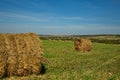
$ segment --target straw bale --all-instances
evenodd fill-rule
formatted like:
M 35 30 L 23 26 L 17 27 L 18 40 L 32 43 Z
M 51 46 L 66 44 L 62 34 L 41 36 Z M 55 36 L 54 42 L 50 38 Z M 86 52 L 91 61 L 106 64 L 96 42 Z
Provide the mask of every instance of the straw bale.
M 10 75 L 15 75 L 16 73 L 17 67 L 16 69 L 17 61 L 17 53 L 18 55 L 16 47 L 16 41 L 13 35 L 11 34 L 6 34 L 5 36 L 4 34 L 6 41 L 7 44 L 8 42 L 7 53 L 8 57 L 7 58 L 7 70 L 8 74 L 6 75 L 12 76 Z
M 42 59 L 42 54 L 43 54 L 43 52 L 41 52 L 41 44 L 37 44 L 42 42 L 40 42 L 39 37 L 36 36 L 34 34 L 31 33 L 31 34 L 29 34 L 30 35 L 30 37 L 33 37 L 30 40 L 32 40 L 33 43 L 32 44 L 33 47 L 32 47 L 32 50 L 34 50 L 34 52 L 32 53 L 32 58 L 34 58 L 35 61 L 31 61 L 33 63 L 31 65 L 32 66 L 32 71 L 34 74 L 38 74 L 40 70 L 39 66 L 41 66 L 41 64 L 38 64 L 38 63 L 41 63 L 41 61 L 40 60 Z M 36 53 L 37 53 L 37 54 Z M 35 62 L 36 61 L 36 62 Z M 34 66 L 35 65 L 35 66 Z
M 0 76 L 8 75 L 9 76 L 14 75 L 23 76 L 31 74 L 39 74 L 41 69 L 41 62 L 43 57 L 42 56 L 43 53 L 41 47 L 41 42 L 39 38 L 36 34 L 32 33 L 28 33 L 26 34 L 0 34 Z
M 0 35 L 0 77 L 3 77 L 5 75 L 6 69 L 6 64 L 7 60 L 6 62 L 7 58 L 6 53 L 7 53 L 5 49 L 6 49 L 6 46 L 3 45 L 6 45 L 5 40 L 3 37 L 5 36 L 1 34 Z
M 92 43 L 91 40 L 87 39 L 76 39 L 74 42 L 74 46 L 75 50 L 83 52 L 87 51 L 91 51 L 92 47 Z

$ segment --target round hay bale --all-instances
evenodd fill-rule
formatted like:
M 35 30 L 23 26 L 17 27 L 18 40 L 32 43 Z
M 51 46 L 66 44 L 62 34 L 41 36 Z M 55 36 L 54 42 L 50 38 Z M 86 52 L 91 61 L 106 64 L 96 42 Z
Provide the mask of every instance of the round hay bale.
M 16 45 L 16 40 L 12 34 L 6 34 L 5 36 L 4 34 L 6 41 L 7 45 L 8 43 L 7 52 L 7 56 L 8 54 L 7 61 L 7 75 L 11 76 L 12 75 L 16 75 L 17 66 L 16 68 L 16 66 L 18 62 L 17 61 L 17 53 L 18 55 Z
M 7 56 L 7 52 L 6 49 L 7 51 L 5 39 L 3 34 L 0 34 L 0 77 L 2 77 L 6 74 L 6 70 Z
M 91 40 L 87 39 L 76 39 L 74 42 L 74 46 L 75 50 L 83 52 L 87 51 L 91 51 L 92 49 L 92 44 Z
M 43 57 L 42 56 L 43 53 L 41 47 L 41 42 L 39 38 L 36 34 L 32 33 L 29 33 L 25 34 L 0 34 L 0 76 L 2 76 L 9 75 L 7 76 L 15 75 L 22 76 L 32 74 L 39 74 L 41 69 L 41 62 Z

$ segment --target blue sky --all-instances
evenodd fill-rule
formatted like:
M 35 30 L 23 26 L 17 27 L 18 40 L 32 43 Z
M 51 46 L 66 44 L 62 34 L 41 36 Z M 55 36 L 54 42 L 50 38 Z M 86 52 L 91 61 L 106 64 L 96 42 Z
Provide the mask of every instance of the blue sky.
M 0 33 L 21 33 L 34 32 L 38 34 L 53 35 L 77 35 L 96 34 L 120 34 L 120 0 L 0 0 Z

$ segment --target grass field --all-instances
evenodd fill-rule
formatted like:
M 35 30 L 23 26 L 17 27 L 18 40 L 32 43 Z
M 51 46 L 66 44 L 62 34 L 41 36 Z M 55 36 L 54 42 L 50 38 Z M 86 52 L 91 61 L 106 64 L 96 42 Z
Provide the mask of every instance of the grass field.
M 51 61 L 51 64 L 44 64 L 44 65 L 46 69 L 46 73 L 45 73 L 41 75 L 37 75 L 39 76 L 34 75 L 23 77 L 16 77 L 4 78 L 4 80 L 120 80 L 120 44 L 109 44 L 97 43 L 93 43 L 93 48 L 91 52 L 87 52 L 83 53 L 75 51 L 74 49 L 73 42 L 54 41 L 47 40 L 43 40 L 43 47 L 45 55 L 43 55 Z

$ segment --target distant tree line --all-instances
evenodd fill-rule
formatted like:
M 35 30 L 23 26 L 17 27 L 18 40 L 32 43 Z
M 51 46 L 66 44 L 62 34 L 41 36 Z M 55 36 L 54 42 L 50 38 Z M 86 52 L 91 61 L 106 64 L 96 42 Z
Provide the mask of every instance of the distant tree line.
M 59 36 L 47 35 L 43 35 L 39 37 L 43 40 L 64 40 L 62 41 L 66 40 L 70 40 L 73 41 L 78 38 L 88 38 L 92 40 L 92 42 L 104 43 L 109 44 L 120 44 L 120 35 L 78 35 L 64 36 Z M 102 36 L 105 37 L 103 36 L 112 37 L 110 36 L 115 37 L 113 39 L 109 39 L 103 38 L 104 39 L 98 38 L 95 37 L 100 37 L 98 36 Z M 119 39 L 114 39 L 117 38 Z
M 93 43 L 94 42 L 102 43 L 111 44 L 120 44 L 120 40 L 114 40 L 102 39 L 103 40 L 97 39 L 91 39 Z

